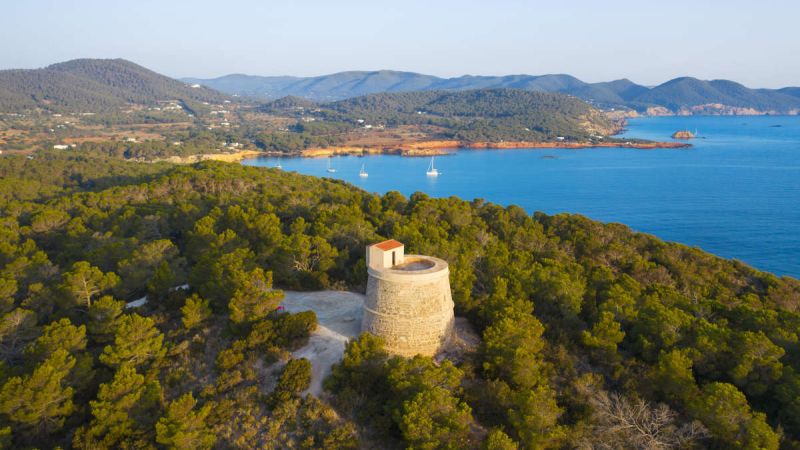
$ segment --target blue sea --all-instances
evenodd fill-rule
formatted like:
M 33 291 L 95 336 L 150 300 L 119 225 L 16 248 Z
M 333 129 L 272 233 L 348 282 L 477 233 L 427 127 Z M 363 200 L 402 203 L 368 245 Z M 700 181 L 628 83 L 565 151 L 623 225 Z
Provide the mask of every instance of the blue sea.
M 430 158 L 412 158 L 386 155 L 363 157 L 338 157 L 331 159 L 336 173 L 327 173 L 327 159 L 285 158 L 261 158 L 244 161 L 247 166 L 276 166 L 279 162 L 284 169 L 310 175 L 343 179 L 366 190 L 379 193 L 396 190 L 408 195 L 419 190 L 436 197 L 456 196 L 468 200 L 479 198 L 505 205 L 516 204 L 530 212 L 541 211 L 550 214 L 562 212 L 579 213 L 599 221 L 624 223 L 633 229 L 655 235 L 665 240 L 696 246 L 722 257 L 739 259 L 759 269 L 800 278 L 800 116 L 742 116 L 734 117 L 700 116 L 689 117 L 640 118 L 631 120 L 623 136 L 665 141 L 678 129 L 698 130 L 700 138 L 692 140 L 693 148 L 645 150 L 615 148 L 565 149 L 457 150 L 451 155 L 436 158 L 435 165 L 442 173 L 437 179 L 425 175 Z M 362 163 L 369 174 L 367 179 L 358 176 Z

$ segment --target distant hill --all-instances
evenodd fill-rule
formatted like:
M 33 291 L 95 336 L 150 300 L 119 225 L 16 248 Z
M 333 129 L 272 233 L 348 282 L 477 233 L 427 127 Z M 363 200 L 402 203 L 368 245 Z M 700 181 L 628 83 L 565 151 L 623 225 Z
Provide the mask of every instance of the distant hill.
M 307 98 L 294 96 L 287 96 L 269 102 L 262 105 L 262 109 L 270 111 L 281 111 L 312 108 L 318 106 L 318 103 Z
M 380 92 L 404 92 L 422 90 L 430 90 L 440 79 L 436 77 L 407 72 L 389 71 L 351 71 L 316 77 L 292 77 L 288 76 L 266 77 L 236 74 L 209 80 L 186 78 L 181 80 L 188 83 L 198 83 L 226 93 L 265 99 L 275 99 L 287 96 L 296 96 L 321 101 L 332 101 Z
M 164 100 L 179 100 L 189 104 L 200 102 L 219 103 L 229 98 L 225 94 L 270 100 L 291 96 L 319 102 L 330 102 L 378 93 L 395 93 L 419 91 L 456 91 L 482 89 L 508 89 L 567 94 L 584 100 L 600 108 L 618 108 L 661 113 L 704 114 L 800 113 L 800 86 L 780 89 L 752 89 L 728 80 L 705 81 L 689 77 L 676 78 L 654 87 L 641 86 L 626 79 L 588 84 L 568 74 L 487 76 L 464 76 L 449 78 L 399 71 L 352 71 L 314 77 L 266 77 L 237 74 L 213 79 L 186 78 L 180 81 L 162 75 L 123 59 L 79 59 L 52 65 L 42 69 L 0 71 L 0 112 L 21 112 L 39 108 L 57 112 L 67 111 L 94 112 L 108 111 L 131 104 L 152 105 Z
M 645 104 L 653 104 L 663 106 L 674 111 L 693 106 L 708 104 L 719 104 L 739 108 L 752 108 L 759 111 L 775 111 L 786 112 L 790 110 L 800 108 L 800 99 L 776 90 L 760 89 L 750 89 L 740 84 L 726 80 L 719 80 L 705 81 L 687 77 L 682 77 L 664 83 L 634 97 L 630 101 Z
M 800 87 L 786 87 L 788 88 L 783 88 L 778 90 L 779 93 L 796 97 L 800 97 Z
M 205 87 L 193 88 L 180 81 L 162 75 L 128 61 L 120 59 L 79 59 L 52 65 L 42 69 L 0 71 L 0 112 L 17 112 L 39 108 L 55 111 L 70 111 L 93 112 L 105 111 L 131 104 L 152 105 L 164 100 L 178 100 L 186 102 L 221 102 L 229 96 Z
M 467 75 L 454 78 L 444 78 L 409 72 L 383 70 L 381 71 L 350 71 L 315 77 L 290 77 L 286 76 L 270 77 L 243 75 L 230 75 L 212 79 L 184 78 L 184 82 L 201 84 L 227 93 L 266 99 L 273 99 L 289 96 L 297 96 L 319 101 L 335 101 L 379 92 L 407 92 L 425 90 L 462 90 L 507 88 L 547 92 L 564 92 L 583 87 L 585 83 L 569 75 L 545 75 L 541 76 L 521 75 L 497 76 L 473 76 Z
M 354 71 L 314 77 L 267 77 L 240 75 L 230 75 L 212 79 L 186 78 L 186 82 L 201 84 L 227 93 L 264 99 L 274 99 L 291 95 L 319 101 L 333 101 L 382 92 L 405 92 L 421 90 L 459 90 L 507 88 L 568 94 L 605 108 L 619 107 L 644 111 L 652 107 L 663 107 L 673 112 L 694 113 L 753 113 L 757 112 L 794 113 L 800 110 L 800 88 L 768 89 L 751 89 L 735 82 L 724 80 L 705 81 L 688 77 L 677 78 L 652 88 L 636 84 L 626 79 L 596 83 L 587 83 L 567 74 L 543 75 L 473 76 L 468 75 L 452 78 L 443 78 L 409 72 L 385 71 Z
M 609 135 L 615 131 L 615 124 L 602 113 L 585 102 L 575 98 L 559 94 L 505 88 L 501 89 L 483 89 L 460 91 L 419 91 L 399 93 L 378 93 L 320 105 L 322 112 L 331 111 L 332 119 L 354 120 L 359 119 L 372 124 L 386 124 L 391 126 L 411 124 L 437 125 L 446 130 L 443 134 L 449 138 L 475 142 L 482 141 L 555 139 L 558 135 L 576 139 L 586 139 L 595 134 Z

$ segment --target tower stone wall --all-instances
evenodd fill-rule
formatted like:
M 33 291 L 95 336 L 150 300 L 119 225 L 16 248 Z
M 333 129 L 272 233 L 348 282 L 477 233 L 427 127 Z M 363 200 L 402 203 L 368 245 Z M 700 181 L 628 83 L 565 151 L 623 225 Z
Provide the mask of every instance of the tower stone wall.
M 362 330 L 384 338 L 386 350 L 392 354 L 409 357 L 419 354 L 432 357 L 445 344 L 452 334 L 454 322 L 454 309 L 449 282 L 449 270 L 447 262 L 439 258 L 417 255 L 404 255 L 403 263 L 389 267 L 380 267 L 374 264 L 368 266 L 368 282 L 362 322 Z

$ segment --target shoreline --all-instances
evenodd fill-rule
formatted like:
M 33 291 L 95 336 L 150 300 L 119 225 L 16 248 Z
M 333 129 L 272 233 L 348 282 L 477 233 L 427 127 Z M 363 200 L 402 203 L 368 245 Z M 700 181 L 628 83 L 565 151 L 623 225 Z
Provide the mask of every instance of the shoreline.
M 240 162 L 244 160 L 262 157 L 290 157 L 317 158 L 337 156 L 395 155 L 409 157 L 417 157 L 440 156 L 448 155 L 459 149 L 490 150 L 529 149 L 575 149 L 598 148 L 621 148 L 645 150 L 662 149 L 682 149 L 689 148 L 693 145 L 682 142 L 530 142 L 524 141 L 494 142 L 482 142 L 464 143 L 452 140 L 435 140 L 388 146 L 336 146 L 324 148 L 312 148 L 303 150 L 298 153 L 290 154 L 274 151 L 247 150 L 231 153 L 221 153 L 201 154 L 186 156 L 174 156 L 155 160 L 151 162 L 168 162 L 178 164 L 191 164 L 204 161 Z
M 264 152 L 259 150 L 244 150 L 239 152 L 229 153 L 220 153 L 198 154 L 186 156 L 172 156 L 164 158 L 160 158 L 149 161 L 154 163 L 159 162 L 166 162 L 176 164 L 192 164 L 203 161 L 239 162 L 246 159 L 256 158 L 261 156 L 265 156 L 268 152 Z
M 524 141 L 492 142 L 479 142 L 465 143 L 453 140 L 436 140 L 389 146 L 372 147 L 344 146 L 306 149 L 295 155 L 277 154 L 273 152 L 265 152 L 265 156 L 311 157 L 309 158 L 343 155 L 362 155 L 386 154 L 412 157 L 439 156 L 449 154 L 458 149 L 493 150 L 522 149 L 575 149 L 598 148 L 624 148 L 645 150 L 660 149 L 680 149 L 689 148 L 693 145 L 682 142 L 546 142 Z

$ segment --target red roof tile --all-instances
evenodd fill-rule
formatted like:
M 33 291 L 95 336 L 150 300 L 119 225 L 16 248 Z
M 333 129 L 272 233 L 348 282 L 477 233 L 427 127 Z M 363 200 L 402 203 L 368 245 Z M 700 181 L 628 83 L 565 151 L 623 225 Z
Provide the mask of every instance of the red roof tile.
M 393 239 L 389 239 L 389 240 L 374 244 L 374 246 L 375 246 L 381 250 L 386 251 L 394 249 L 403 246 L 403 244 L 398 241 Z

